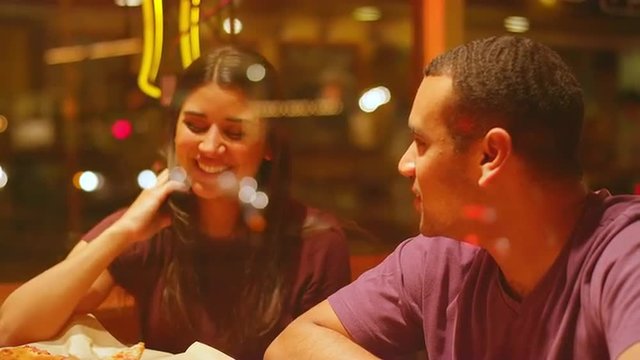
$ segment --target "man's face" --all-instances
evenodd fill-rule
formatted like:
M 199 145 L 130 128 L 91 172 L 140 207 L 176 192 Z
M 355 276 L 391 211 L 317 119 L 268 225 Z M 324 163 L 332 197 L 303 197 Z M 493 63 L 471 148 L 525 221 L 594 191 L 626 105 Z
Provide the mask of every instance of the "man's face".
M 408 122 L 413 134 L 413 140 L 400 160 L 398 165 L 399 173 L 412 180 L 412 189 L 415 195 L 414 205 L 420 213 L 420 233 L 429 236 L 447 236 L 462 240 L 471 233 L 463 216 L 464 205 L 474 204 L 476 198 L 478 169 L 472 151 L 462 152 L 455 151 L 454 142 L 445 124 L 447 114 L 445 110 L 452 93 L 452 80 L 445 76 L 429 76 L 424 78 L 417 92 Z

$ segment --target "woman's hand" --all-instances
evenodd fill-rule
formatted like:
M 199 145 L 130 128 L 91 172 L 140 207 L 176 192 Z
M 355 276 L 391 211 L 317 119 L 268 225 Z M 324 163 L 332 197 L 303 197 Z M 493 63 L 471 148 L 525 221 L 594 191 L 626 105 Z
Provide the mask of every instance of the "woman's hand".
M 67 258 L 24 284 L 13 292 L 0 307 L 0 346 L 16 345 L 50 338 L 58 333 L 76 311 L 92 311 L 105 299 L 113 285 L 114 281 L 107 268 L 132 242 L 146 240 L 163 228 L 171 224 L 171 216 L 159 210 L 170 194 L 175 191 L 188 191 L 188 186 L 179 180 L 170 180 L 169 171 L 165 169 L 158 177 L 157 184 L 153 187 L 142 191 L 133 203 L 119 219 L 96 237 L 89 243 L 81 241 Z
M 183 182 L 170 179 L 169 174 L 169 170 L 165 169 L 158 177 L 156 186 L 143 190 L 119 220 L 112 225 L 125 233 L 131 242 L 143 241 L 149 238 L 165 227 L 171 225 L 171 218 L 170 214 L 160 211 L 162 206 L 172 192 L 177 191 L 186 192 L 190 188 Z

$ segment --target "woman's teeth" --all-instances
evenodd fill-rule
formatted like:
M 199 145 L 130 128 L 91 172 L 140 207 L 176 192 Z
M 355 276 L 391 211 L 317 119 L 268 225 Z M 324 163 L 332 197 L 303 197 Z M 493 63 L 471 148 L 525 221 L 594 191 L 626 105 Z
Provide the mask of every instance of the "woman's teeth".
M 215 174 L 220 173 L 228 169 L 228 167 L 226 166 L 208 166 L 201 163 L 198 163 L 199 168 L 204 172 L 211 174 Z

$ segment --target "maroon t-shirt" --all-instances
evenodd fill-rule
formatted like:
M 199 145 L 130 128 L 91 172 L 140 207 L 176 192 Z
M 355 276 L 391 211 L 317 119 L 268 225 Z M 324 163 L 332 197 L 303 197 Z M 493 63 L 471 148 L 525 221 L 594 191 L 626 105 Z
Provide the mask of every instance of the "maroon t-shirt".
M 176 353 L 185 351 L 188 346 L 197 341 L 216 347 L 220 334 L 215 331 L 214 313 L 229 305 L 229 301 L 237 301 L 234 295 L 239 295 L 249 243 L 235 239 L 200 239 L 195 262 L 203 277 L 200 289 L 206 307 L 193 306 L 193 319 L 199 319 L 194 333 L 185 330 L 177 331 L 163 323 L 161 301 L 164 284 L 162 275 L 168 260 L 172 255 L 168 239 L 156 236 L 148 241 L 136 243 L 123 253 L 108 267 L 116 283 L 125 289 L 134 297 L 140 312 L 141 338 L 148 348 Z M 289 322 L 346 284 L 350 281 L 349 255 L 345 235 L 335 218 L 328 214 L 309 208 L 306 214 L 298 251 L 291 252 L 299 259 L 293 259 L 295 271 L 285 310 L 276 329 L 256 340 L 244 344 L 233 350 L 225 350 L 231 356 L 238 359 L 261 359 L 267 346 Z M 124 209 L 109 216 L 86 234 L 82 239 L 90 242 L 123 214 Z
M 357 342 L 374 353 L 385 358 L 395 355 L 425 349 L 430 359 L 599 359 L 616 358 L 627 348 L 640 340 L 640 196 L 611 196 L 604 190 L 589 196 L 585 210 L 570 240 L 552 266 L 532 292 L 521 301 L 514 300 L 503 288 L 499 268 L 487 252 L 476 247 L 445 238 L 429 238 L 418 236 L 402 243 L 385 261 L 330 297 L 329 302 L 344 326 Z

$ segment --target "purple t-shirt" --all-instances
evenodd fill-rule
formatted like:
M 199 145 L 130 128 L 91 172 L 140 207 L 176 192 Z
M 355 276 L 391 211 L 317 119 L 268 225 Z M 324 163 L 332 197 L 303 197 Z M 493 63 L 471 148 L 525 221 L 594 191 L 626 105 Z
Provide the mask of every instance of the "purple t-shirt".
M 378 356 L 385 357 L 426 349 L 429 359 L 595 359 L 616 358 L 627 348 L 640 340 L 640 196 L 611 196 L 604 190 L 589 196 L 585 210 L 570 240 L 549 270 L 530 294 L 521 301 L 512 299 L 501 285 L 499 268 L 487 251 L 449 239 L 418 236 L 404 242 L 382 263 L 330 297 L 329 302 L 347 330 L 358 343 Z
M 155 236 L 147 241 L 136 243 L 114 260 L 108 268 L 116 283 L 128 291 L 135 299 L 140 316 L 141 337 L 147 348 L 177 353 L 185 351 L 188 346 L 197 341 L 216 347 L 237 359 L 262 359 L 266 347 L 289 322 L 349 282 L 350 278 L 349 255 L 345 235 L 335 218 L 327 213 L 299 206 L 297 210 L 303 214 L 291 214 L 290 219 L 299 218 L 304 221 L 298 249 L 292 252 L 293 259 L 292 284 L 286 300 L 285 308 L 275 329 L 259 338 L 227 350 L 219 345 L 220 333 L 216 329 L 215 312 L 228 311 L 242 289 L 241 284 L 249 243 L 228 238 L 223 241 L 200 241 L 194 260 L 202 275 L 201 293 L 206 302 L 203 306 L 189 306 L 194 318 L 199 320 L 194 333 L 185 330 L 177 331 L 163 320 L 161 302 L 164 285 L 163 272 L 173 254 L 166 238 Z M 124 209 L 109 216 L 87 233 L 82 239 L 89 242 L 100 234 L 123 214 Z M 171 236 L 169 231 L 163 236 Z

